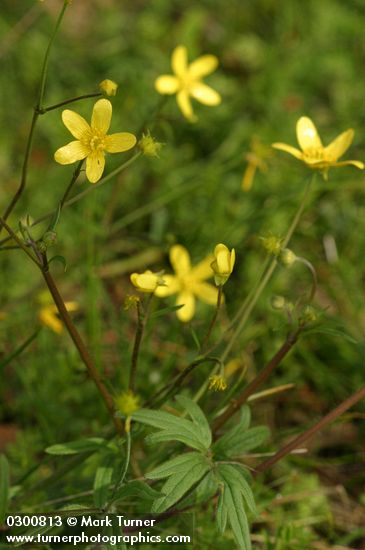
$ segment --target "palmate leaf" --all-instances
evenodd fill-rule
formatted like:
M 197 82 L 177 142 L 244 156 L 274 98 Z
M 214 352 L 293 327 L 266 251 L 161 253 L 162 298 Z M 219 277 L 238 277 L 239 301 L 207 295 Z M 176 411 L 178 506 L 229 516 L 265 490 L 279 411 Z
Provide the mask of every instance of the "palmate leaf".
M 191 400 L 180 395 L 177 399 L 187 411 L 192 419 L 192 421 L 188 420 L 164 411 L 158 411 L 146 409 L 141 409 L 136 411 L 132 414 L 132 418 L 136 421 L 161 429 L 158 433 L 150 435 L 146 438 L 147 442 L 154 443 L 174 440 L 182 442 L 188 446 L 204 452 L 210 447 L 211 441 L 211 432 L 207 421 L 201 409 Z
M 121 487 L 117 490 L 113 498 L 113 502 L 120 501 L 126 499 L 130 497 L 135 497 L 139 499 L 137 500 L 152 501 L 157 498 L 161 497 L 161 493 L 155 490 L 146 483 L 142 481 L 138 480 L 132 480 Z
M 176 473 L 171 474 L 161 489 L 162 497 L 157 499 L 153 504 L 152 511 L 156 513 L 162 513 L 175 504 L 194 486 L 201 481 L 204 476 L 208 473 L 211 468 L 211 465 L 208 461 L 208 459 L 199 453 L 186 453 L 194 456 L 189 461 L 185 462 L 185 465 L 180 465 L 180 467 Z
M 187 469 L 192 465 L 200 460 L 201 454 L 196 452 L 190 452 L 178 456 L 167 461 L 162 464 L 146 474 L 147 479 L 160 479 L 165 478 L 178 473 L 183 472 Z
M 256 515 L 256 509 L 253 494 L 246 480 L 247 475 L 240 466 L 230 464 L 218 464 L 217 471 L 222 483 L 221 485 L 216 518 L 217 518 L 218 527 L 221 532 L 225 531 L 228 521 L 240 550 L 251 550 L 251 545 L 248 522 L 244 503 Z
M 250 451 L 262 444 L 269 436 L 269 431 L 267 427 L 263 426 L 259 426 L 254 428 L 248 429 L 250 418 L 250 412 L 248 406 L 243 406 L 241 412 L 241 417 L 239 423 L 224 434 L 213 446 L 214 455 L 219 458 L 220 457 L 234 458 Z

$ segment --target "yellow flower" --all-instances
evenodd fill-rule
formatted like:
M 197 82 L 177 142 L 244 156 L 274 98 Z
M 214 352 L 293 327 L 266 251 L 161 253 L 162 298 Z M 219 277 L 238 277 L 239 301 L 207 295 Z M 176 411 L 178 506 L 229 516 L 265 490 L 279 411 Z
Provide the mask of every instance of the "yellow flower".
M 213 375 L 209 377 L 209 385 L 208 390 L 222 391 L 226 390 L 227 386 L 227 383 L 225 379 L 222 375 Z
M 176 313 L 180 321 L 187 322 L 193 318 L 195 311 L 195 297 L 199 298 L 203 301 L 211 305 L 216 305 L 218 293 L 218 290 L 212 285 L 204 281 L 213 276 L 211 264 L 214 257 L 210 255 L 197 265 L 192 268 L 188 251 L 182 245 L 173 245 L 170 250 L 170 261 L 176 275 L 164 275 L 165 286 L 160 286 L 155 290 L 155 295 L 159 297 L 164 297 L 175 294 L 178 294 L 176 302 L 177 305 L 184 305 Z
M 213 106 L 220 104 L 221 98 L 217 92 L 202 82 L 201 79 L 215 70 L 218 64 L 218 59 L 213 55 L 205 55 L 198 58 L 189 65 L 187 59 L 187 50 L 185 46 L 180 45 L 175 48 L 172 54 L 172 59 L 171 64 L 174 75 L 162 75 L 155 80 L 155 87 L 158 92 L 162 94 L 177 94 L 177 102 L 183 114 L 188 120 L 192 121 L 196 120 L 191 105 L 190 96 L 206 105 Z
M 160 273 L 154 273 L 148 270 L 141 274 L 137 273 L 131 274 L 130 279 L 133 285 L 140 291 L 146 293 L 152 293 L 156 290 L 159 285 L 163 285 L 164 281 Z
M 112 113 L 112 106 L 109 100 L 105 99 L 101 99 L 96 102 L 94 106 L 90 126 L 85 119 L 75 112 L 67 109 L 62 112 L 62 121 L 77 141 L 73 141 L 56 151 L 54 157 L 57 162 L 64 165 L 73 163 L 86 158 L 86 176 L 91 183 L 96 183 L 101 177 L 104 170 L 105 162 L 105 152 L 112 153 L 124 152 L 132 148 L 136 143 L 136 138 L 133 134 L 124 132 L 107 135 L 107 132 L 110 126 Z
M 51 296 L 46 291 L 38 296 L 38 301 L 41 306 L 38 312 L 38 317 L 40 322 L 45 326 L 51 329 L 54 333 L 60 334 L 63 330 L 63 323 L 57 316 L 58 312 L 57 308 L 52 302 Z M 76 311 L 78 308 L 78 303 L 74 301 L 66 302 L 65 301 L 65 305 L 68 312 Z
M 296 129 L 297 139 L 301 150 L 295 148 L 289 145 L 282 143 L 275 143 L 271 145 L 275 148 L 287 152 L 307 164 L 310 168 L 322 170 L 326 178 L 329 167 L 352 165 L 360 169 L 364 169 L 364 162 L 352 160 L 337 162 L 340 157 L 345 153 L 353 141 L 354 133 L 353 129 L 349 129 L 342 133 L 327 146 L 323 146 L 315 126 L 311 119 L 307 117 L 301 117 L 297 122 Z
M 139 396 L 134 394 L 130 389 L 115 398 L 115 402 L 116 408 L 120 411 L 125 415 L 129 415 L 140 408 L 140 400 Z
M 211 265 L 211 267 L 214 273 L 215 282 L 217 286 L 223 285 L 228 279 L 233 270 L 235 262 L 235 251 L 234 249 L 230 252 L 228 248 L 223 244 L 219 244 L 215 246 L 214 255 L 215 258 Z
M 105 95 L 110 96 L 115 96 L 117 91 L 118 85 L 118 84 L 113 81 L 109 79 L 105 79 L 99 83 L 99 88 Z

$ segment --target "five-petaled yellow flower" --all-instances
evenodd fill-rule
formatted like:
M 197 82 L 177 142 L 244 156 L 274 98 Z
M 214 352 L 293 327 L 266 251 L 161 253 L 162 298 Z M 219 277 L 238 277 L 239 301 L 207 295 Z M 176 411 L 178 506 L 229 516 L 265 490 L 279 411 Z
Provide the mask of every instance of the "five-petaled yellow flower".
M 235 262 L 235 250 L 229 251 L 226 245 L 221 243 L 216 246 L 214 252 L 214 260 L 211 265 L 211 267 L 214 273 L 215 283 L 218 286 L 225 284 L 233 270 Z
M 271 144 L 274 148 L 285 151 L 306 163 L 311 168 L 323 171 L 325 178 L 330 167 L 352 165 L 360 169 L 364 169 L 364 163 L 360 161 L 352 160 L 338 162 L 338 160 L 347 150 L 353 141 L 354 133 L 354 129 L 349 129 L 342 133 L 329 144 L 328 146 L 324 147 L 318 134 L 316 127 L 310 118 L 306 117 L 301 117 L 297 122 L 296 129 L 297 139 L 301 150 L 283 143 L 277 143 Z
M 185 46 L 180 45 L 175 48 L 172 54 L 171 64 L 174 75 L 162 75 L 156 79 L 155 84 L 156 90 L 162 94 L 177 94 L 177 102 L 183 114 L 188 120 L 192 121 L 196 120 L 191 105 L 190 96 L 206 105 L 213 106 L 220 104 L 221 100 L 221 96 L 214 90 L 202 82 L 201 79 L 215 70 L 218 64 L 218 59 L 213 55 L 204 55 L 195 60 L 189 66 L 187 58 L 187 50 Z
M 100 99 L 94 104 L 90 126 L 85 119 L 75 112 L 67 109 L 62 112 L 62 120 L 66 127 L 77 140 L 70 143 L 56 151 L 54 157 L 57 162 L 64 165 L 73 163 L 86 158 L 86 176 L 91 183 L 95 183 L 101 178 L 105 164 L 105 152 L 110 153 L 124 152 L 132 148 L 136 143 L 136 138 L 133 134 L 124 132 L 107 135 L 110 126 L 112 114 L 112 106 L 109 100 L 105 99 Z
M 154 273 L 148 270 L 143 273 L 139 274 L 140 273 L 133 273 L 129 276 L 132 283 L 140 292 L 149 293 L 154 293 L 158 286 L 164 285 L 164 280 L 161 273 Z
M 184 305 L 176 313 L 179 320 L 183 322 L 187 322 L 191 320 L 195 312 L 195 297 L 199 298 L 203 301 L 211 305 L 216 305 L 218 293 L 217 288 L 204 281 L 213 276 L 211 265 L 214 258 L 211 254 L 197 265 L 192 268 L 188 251 L 182 245 L 173 245 L 170 250 L 170 261 L 176 275 L 163 275 L 165 286 L 160 286 L 155 290 L 155 295 L 159 297 L 164 297 L 175 294 L 178 294 L 176 302 L 177 305 Z

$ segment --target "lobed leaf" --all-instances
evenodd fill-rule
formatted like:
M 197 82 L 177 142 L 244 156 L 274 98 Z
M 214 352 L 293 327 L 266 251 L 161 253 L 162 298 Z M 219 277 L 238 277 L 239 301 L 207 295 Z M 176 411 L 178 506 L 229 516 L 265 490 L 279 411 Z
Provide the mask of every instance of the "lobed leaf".
M 188 413 L 197 429 L 200 432 L 202 444 L 208 449 L 210 447 L 212 440 L 212 435 L 210 427 L 207 419 L 201 408 L 192 400 L 182 395 L 176 396 L 176 401 L 183 406 Z
M 84 453 L 97 450 L 106 446 L 107 442 L 101 438 L 93 437 L 95 438 L 86 438 L 81 440 L 77 440 L 65 443 L 60 444 L 56 444 L 45 449 L 45 452 L 52 455 L 68 455 Z
M 145 477 L 149 479 L 158 479 L 168 477 L 181 471 L 185 470 L 193 464 L 198 462 L 199 459 L 199 463 L 202 455 L 196 452 L 195 452 L 190 452 L 178 456 L 165 462 L 151 471 L 147 473 Z

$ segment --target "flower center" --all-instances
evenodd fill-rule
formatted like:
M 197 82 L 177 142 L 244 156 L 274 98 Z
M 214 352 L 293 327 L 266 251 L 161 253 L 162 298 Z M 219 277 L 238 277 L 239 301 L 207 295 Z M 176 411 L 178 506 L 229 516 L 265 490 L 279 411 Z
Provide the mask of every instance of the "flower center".
M 93 130 L 86 140 L 86 143 L 92 152 L 96 153 L 101 152 L 105 149 L 106 145 L 105 141 L 106 135 L 100 132 L 101 131 Z
M 325 155 L 325 151 L 324 148 L 309 148 L 302 152 L 306 161 L 311 162 L 318 162 L 327 160 Z

